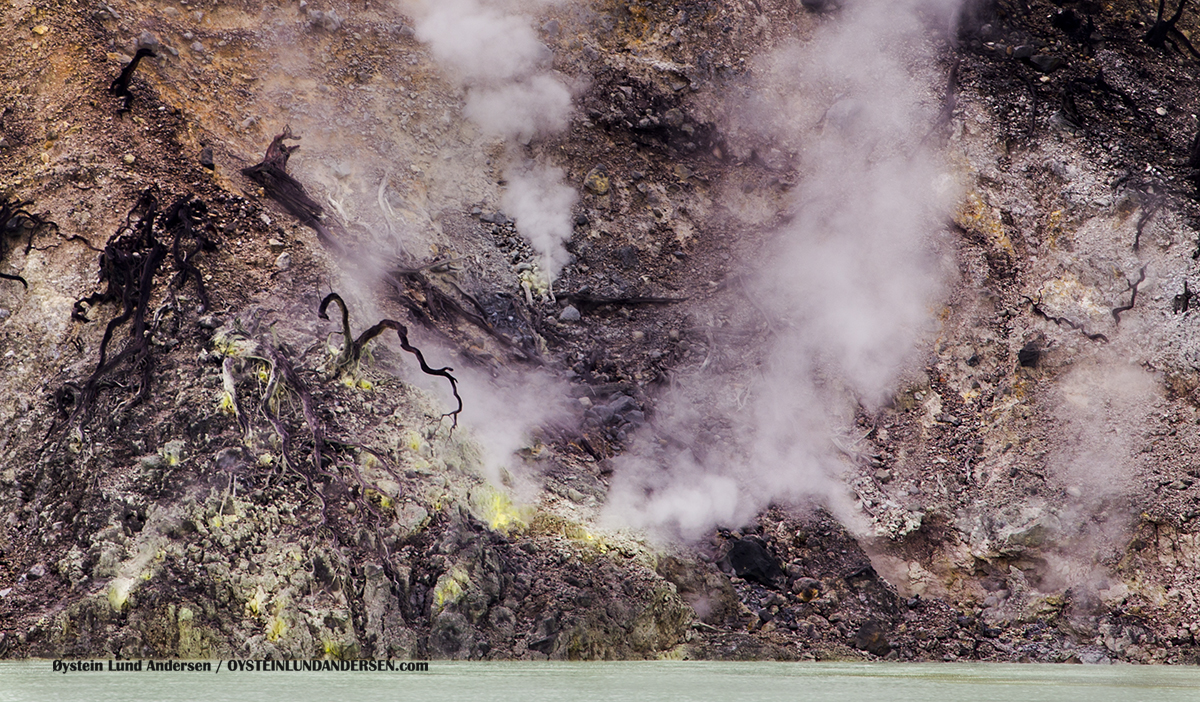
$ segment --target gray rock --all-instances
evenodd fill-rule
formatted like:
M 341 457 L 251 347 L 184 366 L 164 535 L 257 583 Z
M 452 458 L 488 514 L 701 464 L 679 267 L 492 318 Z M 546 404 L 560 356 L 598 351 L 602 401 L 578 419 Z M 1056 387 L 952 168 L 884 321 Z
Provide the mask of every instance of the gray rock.
M 165 460 L 160 454 L 151 454 L 139 458 L 138 461 L 139 468 L 143 470 L 152 471 L 160 469 L 165 466 Z
M 472 630 L 465 617 L 457 612 L 444 611 L 437 616 L 433 623 L 429 640 L 430 646 L 438 653 L 449 658 L 461 658 L 467 656 L 474 639 Z
M 626 395 L 619 395 L 612 400 L 608 405 L 614 414 L 620 414 L 637 409 L 637 403 L 633 398 Z
M 225 448 L 217 452 L 214 459 L 217 469 L 223 471 L 242 466 L 248 462 L 246 454 L 244 450 L 240 448 Z
M 43 564 L 40 563 L 35 565 L 28 571 L 27 576 L 29 580 L 35 580 L 39 579 L 45 575 L 46 569 Z
M 210 170 L 215 170 L 215 164 L 213 156 L 213 151 L 211 147 L 204 147 L 201 151 L 199 161 L 201 166 Z
M 330 32 L 336 31 L 342 27 L 343 19 L 337 14 L 336 10 L 331 10 L 327 12 L 316 10 L 308 11 L 308 15 L 313 25 Z
M 504 638 L 510 638 L 513 634 L 516 621 L 514 614 L 510 609 L 499 604 L 491 609 L 488 617 L 492 628 Z
M 284 252 L 278 256 L 275 262 L 275 266 L 278 270 L 283 271 L 290 269 L 291 265 L 291 258 L 290 253 Z
M 571 305 L 569 305 L 563 309 L 559 316 L 559 321 L 570 322 L 577 322 L 581 320 L 581 314 L 578 309 Z
M 143 31 L 139 36 L 136 42 L 135 49 L 145 48 L 157 53 L 161 47 L 161 43 L 155 34 L 148 31 Z
M 610 405 L 598 405 L 591 410 L 588 414 L 592 415 L 601 423 L 606 424 L 613 420 L 616 414 Z

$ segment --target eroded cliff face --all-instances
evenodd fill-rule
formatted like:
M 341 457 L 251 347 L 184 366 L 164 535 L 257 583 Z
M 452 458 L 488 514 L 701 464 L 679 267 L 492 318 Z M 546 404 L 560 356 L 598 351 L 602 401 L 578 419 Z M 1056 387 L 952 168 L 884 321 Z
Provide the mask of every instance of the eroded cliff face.
M 0 285 L 0 514 L 0 649 L 6 656 L 600 658 L 843 658 L 1194 662 L 1196 627 L 1197 410 L 1192 278 L 1197 249 L 1192 150 L 1199 96 L 1189 82 L 1191 11 L 1168 27 L 1132 3 L 898 3 L 830 3 L 685 3 L 38 3 L 11 3 L 0 13 L 0 192 L 11 207 L 0 248 Z M 241 169 L 257 164 L 286 125 L 300 140 L 285 168 L 323 212 L 318 222 Z M 391 318 L 433 371 L 452 365 L 461 414 L 446 376 L 428 375 L 388 327 L 353 354 L 335 303 L 317 315 L 328 292 L 346 298 L 351 338 Z M 153 50 L 131 74 L 129 111 L 109 87 L 141 47 Z

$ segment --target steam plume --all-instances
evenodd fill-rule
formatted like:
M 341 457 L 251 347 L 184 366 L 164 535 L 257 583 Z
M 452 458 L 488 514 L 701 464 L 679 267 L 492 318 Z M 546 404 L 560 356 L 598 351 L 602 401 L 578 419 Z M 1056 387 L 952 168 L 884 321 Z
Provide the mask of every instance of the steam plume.
M 920 98 L 935 93 L 932 75 L 913 75 L 910 65 L 933 65 L 917 10 L 929 11 L 931 2 L 864 0 L 850 6 L 813 41 L 763 58 L 751 94 L 764 97 L 736 104 L 728 128 L 737 149 L 800 155 L 791 163 L 802 177 L 791 201 L 792 221 L 777 231 L 750 276 L 749 297 L 755 300 L 755 322 L 768 328 L 764 354 L 718 372 L 708 370 L 689 379 L 660 405 L 657 438 L 647 437 L 619 464 L 608 508 L 612 520 L 688 537 L 697 536 L 716 524 L 743 524 L 770 503 L 822 502 L 845 520 L 851 519 L 838 475 L 843 462 L 836 452 L 853 442 L 847 421 L 855 402 L 874 407 L 889 394 L 914 356 L 944 285 L 933 240 L 954 196 L 934 157 L 919 147 L 937 109 Z M 709 357 L 744 358 L 745 339 L 761 333 L 749 324 L 710 332 Z M 939 7 L 948 19 L 957 2 L 943 2 Z
M 572 233 L 570 210 L 576 199 L 573 190 L 563 182 L 563 171 L 548 165 L 524 164 L 516 155 L 518 145 L 529 143 L 536 136 L 558 132 L 567 126 L 571 109 L 571 94 L 566 84 L 550 70 L 551 51 L 537 38 L 519 2 L 485 4 L 477 0 L 453 0 L 437 2 L 408 2 L 407 7 L 416 19 L 416 36 L 429 46 L 431 54 L 467 91 L 463 114 L 488 135 L 505 140 L 510 148 L 508 171 L 509 189 L 502 204 L 513 215 L 518 229 L 541 255 L 543 272 L 553 279 L 567 259 L 563 243 Z

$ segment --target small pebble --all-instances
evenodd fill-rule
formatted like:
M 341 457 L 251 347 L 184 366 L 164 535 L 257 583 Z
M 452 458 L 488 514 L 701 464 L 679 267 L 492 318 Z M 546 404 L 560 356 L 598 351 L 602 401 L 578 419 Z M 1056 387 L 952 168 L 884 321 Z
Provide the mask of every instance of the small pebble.
M 291 265 L 291 258 L 290 253 L 284 252 L 278 256 L 275 262 L 275 267 L 281 271 L 285 271 L 289 269 Z
M 136 161 L 135 156 L 131 154 L 125 154 L 122 158 L 125 164 L 131 165 Z
M 560 321 L 569 322 L 581 321 L 581 314 L 578 309 L 573 306 L 569 305 L 563 309 L 559 316 Z
M 1156 113 L 1160 116 L 1165 116 L 1168 114 L 1168 110 L 1166 108 L 1160 106 L 1160 107 L 1156 108 Z

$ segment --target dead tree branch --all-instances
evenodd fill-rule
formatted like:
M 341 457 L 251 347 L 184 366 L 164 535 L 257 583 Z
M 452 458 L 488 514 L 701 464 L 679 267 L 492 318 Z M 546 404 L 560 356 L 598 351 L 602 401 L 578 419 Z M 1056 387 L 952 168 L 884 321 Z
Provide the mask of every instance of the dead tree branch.
M 130 82 L 133 74 L 142 59 L 146 57 L 155 58 L 156 54 L 148 48 L 140 48 L 131 61 L 127 64 L 118 77 L 110 85 L 109 92 L 123 99 L 123 105 L 118 111 L 118 116 L 130 111 L 134 96 L 129 89 Z
M 242 169 L 242 173 L 262 186 L 267 196 L 279 204 L 290 214 L 315 231 L 323 244 L 340 252 L 343 248 L 332 236 L 329 230 L 322 222 L 323 208 L 310 197 L 303 186 L 286 172 L 286 166 L 292 152 L 298 149 L 299 145 L 287 146 L 285 140 L 299 140 L 286 125 L 284 131 L 274 137 L 266 152 L 264 159 L 258 164 Z
M 1079 332 L 1091 341 L 1097 341 L 1108 342 L 1109 340 L 1104 334 L 1098 333 L 1090 333 L 1080 324 L 1068 318 L 1050 315 L 1041 307 L 1040 300 L 1036 301 L 1027 296 L 1022 296 L 1031 306 L 1032 312 L 1037 316 L 1053 323 L 1057 326 L 1066 326 Z
M 1180 51 L 1180 45 L 1187 49 L 1194 57 L 1200 58 L 1200 53 L 1190 42 L 1188 38 L 1177 26 L 1188 3 L 1188 0 L 1181 0 L 1175 13 L 1167 20 L 1163 20 L 1166 0 L 1159 0 L 1156 18 L 1154 22 L 1142 39 L 1151 47 L 1162 50 L 1168 42 L 1174 47 L 1176 51 Z
M 31 213 L 25 209 L 30 203 L 26 202 L 6 200 L 0 203 L 0 262 L 6 258 L 8 251 L 8 240 L 10 236 L 18 237 L 24 232 L 28 232 L 28 239 L 24 251 L 27 255 L 33 248 L 33 238 L 40 231 L 47 228 L 53 228 L 57 231 L 57 224 Z M 19 282 L 28 290 L 28 283 L 22 276 L 0 273 L 0 279 L 9 280 Z
M 1111 312 L 1117 325 L 1120 323 L 1120 314 L 1130 310 L 1135 306 L 1138 291 L 1138 287 L 1145 279 L 1146 266 L 1143 266 L 1140 270 L 1138 279 L 1130 284 L 1131 296 L 1129 304 L 1113 308 Z
M 1137 223 L 1135 239 L 1133 245 L 1133 251 L 1138 252 L 1140 247 L 1140 241 L 1145 228 L 1161 207 L 1165 196 L 1159 195 L 1153 195 L 1145 205 L 1143 211 Z
M 348 309 L 343 299 L 336 293 L 331 293 L 323 299 L 319 308 L 319 316 L 323 319 L 329 319 L 326 311 L 330 304 L 336 302 L 342 310 L 344 345 L 337 363 L 339 368 L 353 367 L 360 361 L 363 346 L 388 329 L 396 331 L 403 350 L 415 356 L 424 374 L 444 377 L 450 382 L 453 396 L 457 402 L 456 409 L 441 416 L 453 418 L 453 426 L 457 426 L 458 416 L 463 408 L 463 403 L 457 387 L 457 380 L 450 372 L 454 368 L 446 367 L 436 369 L 429 366 L 421 351 L 409 343 L 407 328 L 403 324 L 389 319 L 384 319 L 362 333 L 357 339 L 353 339 L 350 332 Z

